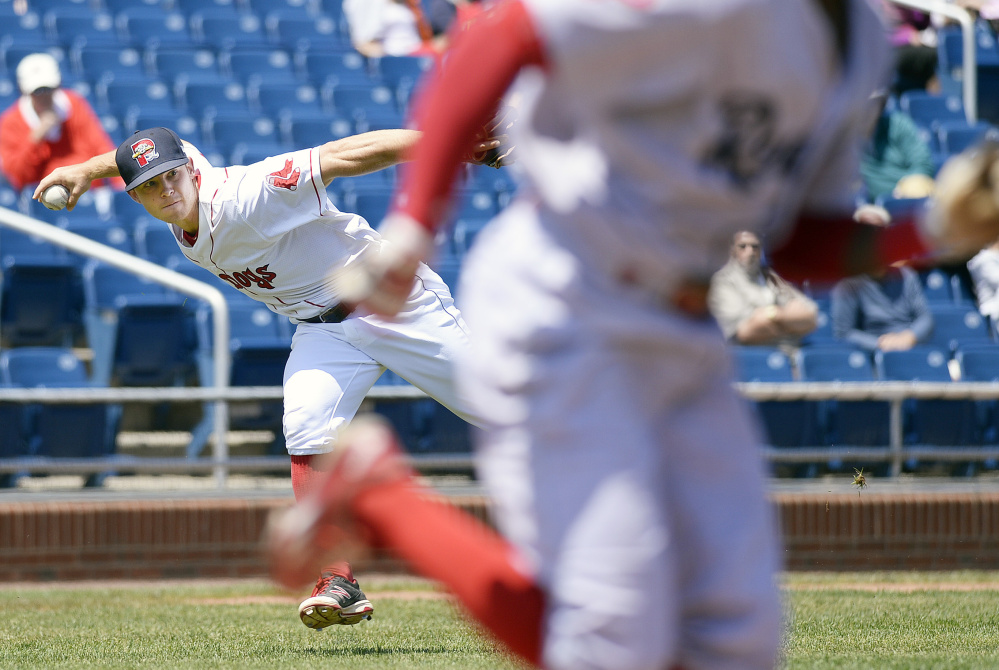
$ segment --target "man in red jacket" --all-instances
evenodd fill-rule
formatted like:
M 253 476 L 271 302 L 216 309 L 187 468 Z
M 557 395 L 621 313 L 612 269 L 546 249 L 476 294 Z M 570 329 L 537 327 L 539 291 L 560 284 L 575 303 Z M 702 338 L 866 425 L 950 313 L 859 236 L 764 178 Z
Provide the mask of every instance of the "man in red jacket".
M 17 83 L 23 95 L 0 116 L 0 170 L 13 187 L 19 191 L 29 184 L 33 184 L 57 167 L 78 163 L 115 149 L 115 145 L 101 125 L 94 111 L 86 100 L 74 91 L 61 88 L 61 74 L 57 61 L 48 53 L 37 53 L 23 57 L 16 70 Z M 123 185 L 119 177 L 110 182 L 120 189 Z M 104 184 L 102 179 L 91 186 L 97 187 Z

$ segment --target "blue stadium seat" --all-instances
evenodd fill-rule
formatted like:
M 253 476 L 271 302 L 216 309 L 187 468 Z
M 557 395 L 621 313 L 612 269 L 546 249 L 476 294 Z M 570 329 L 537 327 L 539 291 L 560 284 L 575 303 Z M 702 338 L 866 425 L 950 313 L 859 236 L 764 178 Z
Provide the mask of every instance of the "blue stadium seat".
M 990 344 L 981 346 L 960 348 L 954 356 L 960 367 L 962 381 L 993 383 L 999 382 L 999 345 Z M 978 416 L 984 443 L 993 445 L 999 442 L 999 401 L 992 399 L 976 401 Z
M 280 122 L 280 129 L 286 143 L 291 146 L 297 148 L 315 147 L 330 141 L 343 138 L 354 134 L 354 126 L 353 121 L 345 118 L 328 115 L 324 115 L 320 117 L 308 118 L 284 117 Z
M 71 232 L 126 253 L 133 254 L 134 250 L 132 237 L 128 231 L 120 226 L 114 225 L 105 220 L 74 216 L 69 216 L 58 222 L 60 226 Z M 81 270 L 88 261 L 90 257 L 70 252 L 69 257 Z
M 350 45 L 349 39 L 342 33 L 336 19 L 328 15 L 311 16 L 291 15 L 282 11 L 272 11 L 265 15 L 265 29 L 271 41 L 276 45 L 289 51 L 308 49 L 313 45 L 325 47 L 333 44 Z
M 239 0 L 173 0 L 173 8 L 187 15 L 193 21 L 196 15 L 215 17 L 238 16 L 242 14 Z
M 171 295 L 157 296 L 143 296 L 127 295 L 117 298 L 115 313 L 117 317 L 113 336 L 114 350 L 112 359 L 111 380 L 114 385 L 129 386 L 175 386 L 184 385 L 197 374 L 195 353 L 197 344 L 191 322 L 191 315 L 185 304 L 185 298 Z
M 153 219 L 146 219 L 138 223 L 135 229 L 135 246 L 137 254 L 141 257 L 164 266 L 168 266 L 172 263 L 180 261 L 187 262 L 185 257 L 179 246 L 169 225 L 161 221 Z
M 134 231 L 140 221 L 151 218 L 142 205 L 132 200 L 128 193 L 124 191 L 117 191 L 113 194 L 112 201 L 116 223 L 134 235 Z
M 981 121 L 973 125 L 966 122 L 944 122 L 939 124 L 937 132 L 941 150 L 948 155 L 956 154 L 985 139 L 999 139 L 999 129 L 987 122 Z
M 919 273 L 921 278 L 925 297 L 928 303 L 950 304 L 954 304 L 954 298 L 952 293 L 951 278 L 949 274 L 938 268 L 932 270 L 924 271 Z
M 965 400 L 909 399 L 903 405 L 905 443 L 917 445 L 921 444 L 945 446 L 977 444 L 980 439 L 977 434 L 976 410 L 973 402 Z M 875 365 L 880 379 L 886 381 L 906 381 L 951 382 L 951 376 L 948 366 L 949 351 L 928 347 L 917 347 L 906 351 L 879 351 L 875 353 Z
M 762 422 L 770 446 L 781 447 L 809 446 L 817 442 L 814 435 L 815 427 L 814 408 L 812 404 L 804 401 L 779 402 L 775 401 L 754 402 Z M 767 347 L 732 347 L 738 380 L 745 382 L 772 382 L 781 383 L 794 381 L 789 359 L 779 349 Z
M 0 291 L 0 340 L 3 346 L 73 346 L 75 340 L 82 332 L 83 292 L 80 272 L 70 260 L 20 260 L 15 258 L 3 262 L 3 279 Z
M 98 111 L 105 111 L 123 119 L 129 114 L 136 114 L 142 112 L 162 112 L 174 108 L 169 85 L 164 81 L 156 79 L 142 80 L 110 78 L 97 82 L 95 89 Z
M 141 53 L 136 49 L 117 46 L 96 46 L 89 44 L 75 46 L 70 52 L 70 58 L 74 71 L 80 76 L 90 81 L 96 82 L 107 78 L 142 80 L 146 79 L 147 75 Z
M 93 352 L 92 377 L 95 383 L 107 385 L 111 380 L 114 345 L 114 335 L 117 325 L 117 302 L 119 297 L 128 295 L 147 296 L 163 296 L 167 293 L 162 285 L 139 277 L 129 272 L 92 260 L 83 267 L 84 299 L 85 304 L 83 317 L 88 343 Z
M 0 77 L 0 109 L 4 110 L 11 106 L 20 96 L 20 94 L 15 81 L 10 77 Z
M 276 118 L 289 114 L 318 118 L 325 114 L 318 89 L 310 84 L 289 81 L 287 82 L 255 82 L 247 88 L 248 98 L 252 107 L 259 113 Z
M 146 66 L 151 74 L 166 81 L 174 81 L 181 73 L 191 78 L 219 80 L 223 77 L 215 54 L 211 49 L 201 48 L 193 46 L 163 46 L 147 48 L 145 52 Z
M 242 112 L 250 112 L 243 85 L 238 82 L 231 80 L 223 84 L 197 81 L 193 80 L 188 81 L 181 77 L 174 83 L 178 101 L 188 114 L 194 117 L 203 119 L 207 116 L 219 113 Z
M 100 403 L 92 404 L 66 404 L 41 403 L 24 406 L 21 423 L 26 429 L 26 449 L 24 455 L 54 457 L 83 458 L 105 456 L 113 453 L 121 412 L 120 406 Z M 0 377 L 7 386 L 33 388 L 88 387 L 93 385 L 88 379 L 85 367 L 78 357 L 69 348 L 24 347 L 4 351 L 0 356 Z M 91 478 L 87 484 L 99 483 L 97 478 Z
M 314 17 L 313 0 L 243 0 L 243 4 L 249 9 L 260 16 L 266 16 L 270 14 L 279 14 L 283 16 L 309 18 Z
M 173 0 L 100 0 L 100 3 L 110 12 L 116 14 L 127 10 L 132 11 L 141 10 L 146 13 L 151 14 L 165 14 L 172 5 Z
M 83 6 L 72 6 L 49 10 L 44 17 L 45 28 L 48 36 L 66 48 L 83 46 L 92 47 L 113 47 L 120 44 L 113 17 L 110 13 L 99 11 Z
M 238 46 L 231 49 L 225 50 L 220 53 L 220 62 L 224 71 L 244 84 L 265 82 L 284 83 L 296 81 L 297 75 L 292 58 L 289 52 L 283 49 L 271 48 L 243 48 Z
M 296 51 L 295 58 L 297 67 L 302 76 L 321 89 L 339 85 L 372 86 L 381 83 L 381 78 L 371 72 L 367 60 L 351 46 L 331 46 L 324 48 L 313 47 L 307 51 Z
M 470 189 L 463 189 L 455 194 L 452 218 L 490 218 L 498 214 L 498 207 L 495 195 L 490 191 Z
M 60 63 L 65 62 L 67 57 L 65 49 L 45 36 L 34 36 L 29 33 L 20 32 L 12 34 L 0 34 L 0 62 L 3 70 L 9 77 L 14 78 L 17 66 L 24 57 L 31 54 L 41 52 L 49 53 Z M 37 18 L 37 14 L 29 13 Z
M 366 220 L 373 227 L 378 228 L 388 211 L 393 193 L 389 188 L 373 188 L 358 190 L 353 190 L 345 194 L 345 200 L 346 210 L 356 213 Z
M 926 209 L 930 203 L 929 198 L 896 198 L 889 196 L 881 196 L 875 202 L 886 209 L 894 221 L 906 217 L 911 217 Z
M 847 401 L 828 400 L 817 403 L 824 444 L 854 446 L 880 447 L 889 445 L 890 403 L 883 401 Z M 845 346 L 823 346 L 814 348 L 803 348 L 797 353 L 798 367 L 803 382 L 873 382 L 875 377 L 872 361 L 867 353 Z
M 919 125 L 926 128 L 932 128 L 942 122 L 952 121 L 965 122 L 966 118 L 962 100 L 959 96 L 939 95 L 931 94 L 921 90 L 910 90 L 902 93 L 899 98 L 899 109 L 907 114 Z
M 222 15 L 199 12 L 191 15 L 190 19 L 192 34 L 197 44 L 220 51 L 230 49 L 239 46 L 249 48 L 266 48 L 270 43 L 264 31 L 262 21 L 254 14 L 241 13 L 234 15 Z
M 233 165 L 250 165 L 280 154 L 287 153 L 290 149 L 284 145 L 278 142 L 242 142 L 235 146 L 230 156 L 230 163 Z
M 128 115 L 125 119 L 125 131 L 130 135 L 136 131 L 154 127 L 166 127 L 175 131 L 181 138 L 190 142 L 201 149 L 204 142 L 200 121 L 191 116 L 170 110 L 156 111 L 142 110 L 137 113 Z
M 931 303 L 930 308 L 934 321 L 933 331 L 926 345 L 941 349 L 949 353 L 955 351 L 962 346 L 989 343 L 990 337 L 986 321 L 974 305 L 962 305 Z
M 40 238 L 31 236 L 6 226 L 0 226 L 0 263 L 5 266 L 15 260 L 22 261 L 29 261 L 34 260 L 43 261 L 66 260 L 68 256 L 62 247 L 58 247 Z
M 402 117 L 401 113 L 396 106 L 394 96 L 388 87 L 381 85 L 334 85 L 324 87 L 323 93 L 332 109 L 341 115 L 354 118 L 365 117 Z
M 263 116 L 257 113 L 229 113 L 217 115 L 206 120 L 205 128 L 209 141 L 225 154 L 230 155 L 236 146 L 242 143 L 278 143 L 280 139 L 277 124 L 268 116 Z
M 121 41 L 141 49 L 153 47 L 180 46 L 193 46 L 195 42 L 188 29 L 186 17 L 178 12 L 162 12 L 145 7 L 131 7 L 116 13 L 115 24 Z

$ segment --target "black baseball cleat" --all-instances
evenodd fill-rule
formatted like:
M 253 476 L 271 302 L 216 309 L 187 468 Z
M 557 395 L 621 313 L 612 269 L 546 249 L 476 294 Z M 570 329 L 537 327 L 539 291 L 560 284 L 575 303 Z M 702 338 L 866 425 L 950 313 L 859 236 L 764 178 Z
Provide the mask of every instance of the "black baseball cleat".
M 323 573 L 309 598 L 302 602 L 299 607 L 299 614 L 304 626 L 318 630 L 334 625 L 354 625 L 365 619 L 371 619 L 373 608 L 356 582 L 352 582 L 341 576 L 335 576 L 331 573 Z

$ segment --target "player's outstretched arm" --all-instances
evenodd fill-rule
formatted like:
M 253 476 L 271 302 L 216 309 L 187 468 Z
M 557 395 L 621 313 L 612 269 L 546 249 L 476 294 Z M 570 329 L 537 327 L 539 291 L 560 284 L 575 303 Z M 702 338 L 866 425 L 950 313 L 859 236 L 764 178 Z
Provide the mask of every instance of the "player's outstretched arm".
M 71 192 L 65 209 L 72 210 L 81 195 L 90 188 L 91 182 L 98 179 L 116 177 L 120 176 L 115 161 L 115 152 L 111 151 L 92 158 L 84 162 L 55 169 L 41 180 L 33 193 L 32 197 L 37 200 L 48 187 L 59 183 L 65 187 Z
M 422 136 L 422 132 L 406 129 L 391 129 L 367 132 L 327 143 L 319 147 L 320 155 L 320 166 L 324 185 L 328 187 L 334 178 L 357 176 L 373 172 L 393 166 L 409 159 L 414 148 Z M 501 140 L 488 138 L 477 143 L 466 160 L 473 161 L 475 156 L 482 156 L 489 151 L 500 147 Z

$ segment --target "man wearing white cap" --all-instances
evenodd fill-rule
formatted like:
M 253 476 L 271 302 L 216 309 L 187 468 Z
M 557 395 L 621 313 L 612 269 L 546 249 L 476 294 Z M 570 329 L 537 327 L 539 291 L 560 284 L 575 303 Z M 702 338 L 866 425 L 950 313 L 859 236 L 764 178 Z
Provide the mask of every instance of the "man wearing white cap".
M 59 65 L 53 57 L 46 53 L 35 53 L 22 58 L 16 70 L 16 77 L 22 96 L 0 116 L 0 170 L 13 187 L 18 190 L 36 182 L 57 167 L 75 164 L 115 149 L 115 145 L 101 125 L 94 111 L 85 99 L 74 91 L 61 88 L 61 75 Z M 112 183 L 121 188 L 121 179 L 115 179 Z M 94 183 L 95 187 L 103 184 L 102 180 Z

